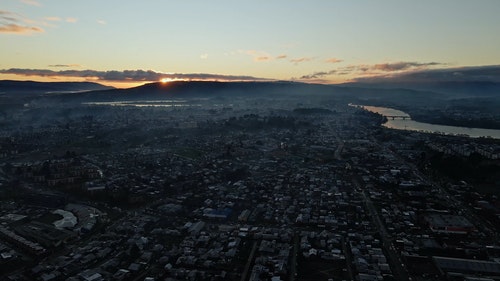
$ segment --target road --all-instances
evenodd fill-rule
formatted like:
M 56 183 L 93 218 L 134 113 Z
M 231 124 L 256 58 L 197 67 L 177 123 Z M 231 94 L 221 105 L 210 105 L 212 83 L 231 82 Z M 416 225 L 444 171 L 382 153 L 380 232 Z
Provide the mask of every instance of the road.
M 248 279 L 247 277 L 254 259 L 255 253 L 258 247 L 258 241 L 254 241 L 253 244 L 252 249 L 244 269 L 241 279 L 241 281 L 245 281 Z
M 342 236 L 342 241 L 341 241 L 343 249 L 344 254 L 346 259 L 346 265 L 348 273 L 350 280 L 354 280 L 354 275 L 352 269 L 353 264 L 352 261 L 352 253 L 350 249 L 347 244 L 349 242 L 344 238 L 346 237 Z
M 344 145 L 344 141 L 341 140 L 341 139 L 337 137 L 337 141 L 339 144 L 335 152 L 334 156 L 336 160 L 342 160 L 341 155 L 343 149 L 345 144 Z
M 293 250 L 291 259 L 290 270 L 290 281 L 294 281 L 297 273 L 296 267 L 297 265 L 297 257 L 299 245 L 299 236 L 297 232 L 294 234 L 293 245 Z
M 394 276 L 396 280 L 405 281 L 409 281 L 410 279 L 409 275 L 402 262 L 399 254 L 395 250 L 392 246 L 391 237 L 381 220 L 375 207 L 368 194 L 367 196 L 367 191 L 362 188 L 356 178 L 353 178 L 352 182 L 357 188 L 362 189 L 361 194 L 363 198 L 367 209 L 370 215 L 378 230 L 381 237 L 382 245 L 384 251 L 387 255 L 388 260 Z

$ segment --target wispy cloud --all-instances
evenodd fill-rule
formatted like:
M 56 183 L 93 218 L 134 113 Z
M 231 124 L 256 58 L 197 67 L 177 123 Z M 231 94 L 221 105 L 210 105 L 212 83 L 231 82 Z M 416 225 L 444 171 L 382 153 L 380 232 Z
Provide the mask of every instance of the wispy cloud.
M 330 63 L 338 63 L 343 61 L 343 60 L 336 58 L 329 58 L 328 60 L 327 58 L 325 62 Z
M 257 56 L 259 57 L 255 57 L 254 60 L 257 61 L 268 61 L 272 59 L 271 57 L 267 56 Z
M 299 64 L 299 63 L 312 61 L 315 58 L 307 57 L 301 57 L 299 58 L 295 58 L 290 60 L 290 62 L 294 63 L 295 64 Z
M 36 25 L 35 21 L 30 20 L 25 18 L 18 14 L 3 10 L 0 10 L 0 33 L 25 35 L 44 32 L 44 29 Z
M 75 23 L 79 20 L 77 18 L 69 17 L 63 18 L 56 16 L 49 16 L 51 17 L 46 17 L 42 18 L 46 21 L 51 22 L 59 22 L 64 21 L 68 23 Z M 53 27 L 54 25 L 48 23 L 42 22 L 41 24 L 48 26 L 52 26 Z
M 403 72 L 392 75 L 383 75 L 363 77 L 358 77 L 354 79 L 354 81 L 361 82 L 438 82 L 461 81 L 483 81 L 500 83 L 500 65 L 491 65 L 487 66 L 461 67 L 449 68 L 427 69 L 407 72 Z
M 442 65 L 441 63 L 433 62 L 424 63 L 414 62 L 397 62 L 395 63 L 390 63 L 376 64 L 370 67 L 371 69 L 376 70 L 388 72 L 398 71 L 411 69 L 414 68 L 426 68 L 430 66 Z
M 357 74 L 384 74 L 401 72 L 406 71 L 413 71 L 427 69 L 437 66 L 441 65 L 445 65 L 444 63 L 434 62 L 396 62 L 392 63 L 368 64 L 352 65 L 346 66 L 338 69 L 346 73 Z
M 238 53 L 244 54 L 252 57 L 254 62 L 263 62 L 272 60 L 272 56 L 266 52 L 262 51 L 252 50 L 239 50 Z
M 285 54 L 281 54 L 277 56 L 274 56 L 264 51 L 250 50 L 239 50 L 238 53 L 239 53 L 251 56 L 255 62 L 263 62 L 277 60 L 282 60 L 287 58 L 289 57 Z
M 23 26 L 15 24 L 8 24 L 6 25 L 1 25 L 0 28 L 0 33 L 22 34 L 29 34 L 41 32 L 45 31 L 41 28 L 33 26 L 32 27 L 28 26 Z
M 112 70 L 108 71 L 88 70 L 63 70 L 57 71 L 46 69 L 28 69 L 12 68 L 0 70 L 0 73 L 5 74 L 11 74 L 25 76 L 54 77 L 84 78 L 101 81 L 126 82 L 143 82 L 160 81 L 161 79 L 182 80 L 209 80 L 232 81 L 267 81 L 272 79 L 261 78 L 249 76 L 227 75 L 220 74 L 200 73 L 164 73 L 151 70 L 126 70 L 120 71 Z
M 51 65 L 48 65 L 48 67 L 64 68 L 73 67 L 81 67 L 81 65 L 77 64 L 55 64 Z
M 326 71 L 319 71 L 301 76 L 298 80 L 309 80 L 321 78 L 334 75 L 339 76 L 346 76 L 357 77 L 353 79 L 360 79 L 364 77 L 386 77 L 403 73 L 413 72 L 417 71 L 431 69 L 432 67 L 447 65 L 439 62 L 395 62 L 393 63 L 367 64 L 351 65 L 340 67 Z
M 19 17 L 20 17 L 19 15 L 8 11 L 0 10 L 0 18 L 2 21 L 3 22 L 18 22 L 20 21 Z
M 22 0 L 19 2 L 21 2 L 28 5 L 35 6 L 41 6 L 41 3 L 35 0 Z
M 314 79 L 323 78 L 323 77 L 335 74 L 338 71 L 334 70 L 329 70 L 331 71 L 319 71 L 308 75 L 304 75 L 299 78 L 299 79 L 304 80 Z
M 288 58 L 290 57 L 286 54 L 282 54 L 278 55 L 275 56 L 268 53 L 268 52 L 256 50 L 238 50 L 237 53 L 242 54 L 244 54 L 252 57 L 253 61 L 258 62 L 265 62 L 277 60 L 283 60 L 287 59 L 290 63 L 297 64 L 311 61 L 315 59 L 314 57 L 308 57 Z
M 108 23 L 104 20 L 99 19 L 99 20 L 96 21 L 98 24 L 105 25 Z

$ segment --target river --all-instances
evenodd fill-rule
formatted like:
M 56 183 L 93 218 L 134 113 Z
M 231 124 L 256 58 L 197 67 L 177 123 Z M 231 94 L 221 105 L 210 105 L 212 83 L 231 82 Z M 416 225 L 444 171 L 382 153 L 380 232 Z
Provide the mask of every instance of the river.
M 436 133 L 450 135 L 464 135 L 475 138 L 483 137 L 490 138 L 500 139 L 500 130 L 490 129 L 460 127 L 454 126 L 438 125 L 419 122 L 410 119 L 410 115 L 402 111 L 390 108 L 370 106 L 356 105 L 349 104 L 351 106 L 360 107 L 364 109 L 387 117 L 387 122 L 382 125 L 385 127 L 393 129 L 416 131 L 430 133 Z M 404 116 L 408 117 L 404 119 L 400 118 L 392 118 L 386 116 Z

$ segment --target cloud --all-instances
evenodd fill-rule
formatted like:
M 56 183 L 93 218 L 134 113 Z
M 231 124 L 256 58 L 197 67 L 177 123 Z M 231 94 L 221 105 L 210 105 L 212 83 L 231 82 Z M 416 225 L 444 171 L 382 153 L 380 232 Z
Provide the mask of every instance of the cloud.
M 393 63 L 366 64 L 354 65 L 350 65 L 338 68 L 339 72 L 336 74 L 349 75 L 361 75 L 365 76 L 374 75 L 391 75 L 397 73 L 420 70 L 429 69 L 433 67 L 446 64 L 435 62 L 397 62 Z
M 55 16 L 52 16 L 43 18 L 45 21 L 54 22 L 60 22 L 64 20 L 66 22 L 71 23 L 75 23 L 79 20 L 77 18 L 69 17 L 67 17 L 64 19 L 60 17 Z M 46 25 L 51 26 L 55 26 L 47 23 L 43 23 Z
M 303 57 L 299 58 L 291 59 L 290 62 L 297 64 L 299 63 L 306 62 L 313 60 L 313 58 L 307 57 Z
M 34 0 L 21 0 L 22 3 L 33 6 L 41 6 L 41 5 L 38 1 Z
M 31 20 L 27 19 L 23 17 L 18 14 L 3 10 L 0 10 L 0 33 L 13 34 L 25 35 L 35 33 L 39 33 L 44 32 L 44 29 L 34 24 L 35 22 Z
M 16 14 L 8 11 L 0 10 L 0 18 L 2 21 L 9 22 L 18 22 L 21 21 L 17 18 L 20 16 Z
M 108 23 L 106 21 L 102 20 L 98 20 L 96 21 L 98 24 L 105 25 Z
M 23 26 L 15 24 L 9 24 L 5 25 L 0 25 L 0 33 L 22 34 L 29 34 L 37 32 L 43 32 L 45 31 L 41 28 L 33 26 L 32 27 L 28 26 Z
M 370 69 L 384 71 L 388 72 L 405 70 L 413 68 L 419 68 L 433 66 L 437 65 L 441 65 L 441 63 L 433 62 L 424 63 L 412 62 L 398 62 L 394 63 L 390 63 L 376 64 L 370 67 L 372 68 Z
M 392 75 L 403 72 L 423 70 L 432 68 L 436 66 L 441 66 L 447 64 L 436 62 L 396 62 L 392 63 L 366 64 L 344 66 L 337 69 L 339 75 L 355 75 L 364 76 L 387 75 Z
M 248 55 L 252 57 L 254 62 L 262 62 L 272 60 L 272 56 L 266 52 L 262 51 L 252 50 L 238 50 L 238 53 Z
M 258 56 L 260 57 L 255 57 L 254 60 L 257 61 L 268 61 L 272 59 L 271 57 L 267 56 Z
M 252 57 L 254 62 L 264 62 L 276 60 L 280 60 L 287 59 L 289 55 L 283 54 L 282 54 L 275 56 L 263 51 L 253 50 L 238 50 L 237 53 L 244 54 Z M 301 57 L 299 58 L 295 58 L 289 59 L 289 61 L 295 64 L 297 64 L 314 60 L 314 58 L 312 57 Z
M 331 63 L 338 63 L 343 61 L 343 60 L 336 58 L 330 58 L 328 59 L 324 62 Z
M 77 64 L 55 64 L 51 65 L 48 65 L 48 67 L 66 68 L 67 67 L 81 67 L 81 65 Z
M 346 76 L 357 77 L 353 79 L 362 79 L 370 77 L 387 77 L 403 73 L 413 72 L 421 70 L 429 69 L 433 67 L 446 64 L 435 62 L 396 62 L 394 63 L 366 64 L 354 65 L 350 65 L 336 68 L 329 71 L 319 71 L 304 75 L 299 78 L 301 80 L 315 80 L 329 75 Z M 341 61 L 333 57 L 332 62 L 335 60 Z
M 43 19 L 47 21 L 58 22 L 63 21 L 63 20 L 62 18 L 54 16 L 50 17 L 46 17 Z M 64 22 L 65 21 L 69 23 L 74 23 L 78 21 L 78 18 L 68 17 L 64 19 Z
M 500 65 L 491 65 L 487 66 L 459 67 L 452 68 L 426 69 L 399 73 L 392 75 L 384 75 L 365 77 L 360 77 L 353 79 L 358 82 L 445 82 L 456 81 L 471 82 L 476 81 L 500 83 Z
M 5 74 L 9 74 L 25 76 L 55 77 L 86 78 L 101 81 L 126 82 L 143 82 L 160 81 L 161 79 L 182 80 L 210 80 L 233 81 L 268 81 L 273 79 L 268 79 L 249 76 L 226 75 L 220 74 L 196 73 L 164 73 L 151 70 L 126 70 L 120 71 L 112 70 L 108 71 L 88 70 L 63 70 L 57 71 L 46 69 L 28 69 L 13 68 L 0 70 L 0 73 Z
M 331 75 L 336 74 L 337 70 L 332 70 L 328 71 L 321 71 L 313 73 L 308 75 L 304 75 L 299 78 L 299 79 L 304 80 L 315 79 L 322 78 L 322 77 Z

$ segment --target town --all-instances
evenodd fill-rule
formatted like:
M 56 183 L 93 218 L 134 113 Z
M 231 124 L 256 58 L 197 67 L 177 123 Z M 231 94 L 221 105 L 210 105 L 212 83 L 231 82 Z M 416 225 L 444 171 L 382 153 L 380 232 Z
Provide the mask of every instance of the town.
M 499 194 L 500 140 L 383 129 L 381 116 L 334 101 L 319 103 L 291 99 L 232 99 L 159 102 L 87 103 L 74 108 L 27 105 L 7 122 L 3 120 L 0 135 L 0 234 L 0 275 L 2 280 L 75 280 L 88 281 L 111 280 L 360 280 L 500 280 L 500 207 Z

